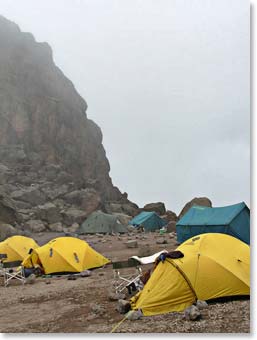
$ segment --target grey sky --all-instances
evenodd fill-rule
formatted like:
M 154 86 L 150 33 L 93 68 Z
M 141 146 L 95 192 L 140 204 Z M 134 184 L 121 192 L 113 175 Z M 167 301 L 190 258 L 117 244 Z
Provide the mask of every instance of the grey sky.
M 101 127 L 104 137 L 104 145 L 111 167 L 111 175 L 114 184 L 129 194 L 129 199 L 141 206 L 150 202 L 163 201 L 168 209 L 179 213 L 185 203 L 195 197 L 208 196 L 216 207 L 244 201 L 250 206 L 250 5 L 244 0 L 105 0 L 56 0 L 34 1 L 0 0 L 0 14 L 17 23 L 23 31 L 30 31 L 38 41 L 46 41 L 52 46 L 55 62 L 72 82 L 88 104 L 87 115 Z

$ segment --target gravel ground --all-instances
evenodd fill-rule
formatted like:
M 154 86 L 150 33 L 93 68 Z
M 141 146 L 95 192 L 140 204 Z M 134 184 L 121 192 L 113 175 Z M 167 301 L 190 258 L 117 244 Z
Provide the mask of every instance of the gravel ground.
M 125 316 L 116 312 L 117 301 L 109 301 L 108 296 L 113 279 L 113 267 L 109 265 L 104 268 L 93 270 L 90 277 L 79 277 L 75 280 L 68 280 L 66 276 L 47 278 L 37 278 L 34 283 L 22 286 L 13 282 L 7 289 L 0 284 L 0 300 L 5 312 L 0 314 L 0 333 L 110 333 Z M 135 321 L 125 320 L 115 329 L 116 333 L 217 333 L 250 333 L 250 299 L 244 299 L 209 303 L 206 309 L 201 310 L 202 318 L 198 321 L 190 321 L 186 320 L 183 313 L 172 313 L 149 317 L 144 317 Z M 160 245 L 156 243 L 157 235 L 150 234 L 143 238 L 138 236 L 139 248 L 135 249 L 127 249 L 124 244 L 128 237 L 121 237 L 111 236 L 105 237 L 106 243 L 102 238 L 96 236 L 86 239 L 95 249 L 111 259 L 126 259 L 132 255 L 137 255 L 138 249 L 147 243 L 151 245 L 154 253 L 164 248 L 170 250 L 176 249 L 175 239 L 168 239 L 168 244 Z M 36 235 L 41 243 L 48 238 L 51 239 L 51 235 Z

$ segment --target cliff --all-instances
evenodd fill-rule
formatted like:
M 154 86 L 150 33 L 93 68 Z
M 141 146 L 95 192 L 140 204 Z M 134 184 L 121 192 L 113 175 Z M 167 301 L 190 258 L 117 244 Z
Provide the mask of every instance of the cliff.
M 17 25 L 0 16 L 0 143 L 0 192 L 13 200 L 12 204 L 23 210 L 21 214 L 26 215 L 26 210 L 39 205 L 43 205 L 50 202 L 56 207 L 59 203 L 62 210 L 79 207 L 88 212 L 98 208 L 104 208 L 111 202 L 117 202 L 130 205 L 126 194 L 122 195 L 118 188 L 113 185 L 109 174 L 110 166 L 102 142 L 102 133 L 100 127 L 86 116 L 87 104 L 78 93 L 72 83 L 54 63 L 52 50 L 48 44 L 36 42 L 32 34 L 22 32 Z

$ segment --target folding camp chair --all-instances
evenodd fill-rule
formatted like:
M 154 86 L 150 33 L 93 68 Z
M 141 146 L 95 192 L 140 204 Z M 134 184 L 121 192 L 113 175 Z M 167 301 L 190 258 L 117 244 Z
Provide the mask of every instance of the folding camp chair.
M 6 288 L 9 284 L 11 280 L 17 280 L 23 284 L 24 284 L 26 280 L 23 266 L 21 265 L 22 261 L 18 261 L 8 262 L 2 261 L 1 268 L 4 278 L 4 284 Z
M 130 260 L 124 261 L 114 262 L 112 263 L 114 271 L 114 277 L 113 286 L 115 290 L 116 293 L 121 293 L 125 290 L 127 289 L 130 295 L 133 291 L 137 291 L 142 289 L 143 288 L 143 284 L 140 279 L 140 278 L 142 274 L 142 270 L 137 260 L 132 259 L 128 259 Z M 135 269 L 133 273 L 125 275 L 121 274 L 121 270 L 127 268 L 131 268 L 133 267 Z

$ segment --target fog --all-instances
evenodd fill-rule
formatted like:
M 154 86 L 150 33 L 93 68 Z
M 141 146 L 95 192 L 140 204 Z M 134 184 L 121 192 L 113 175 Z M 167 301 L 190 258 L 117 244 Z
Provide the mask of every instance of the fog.
M 185 204 L 194 197 L 207 196 L 215 206 L 230 205 L 244 200 L 250 207 L 250 4 L 244 0 L 127 0 L 121 1 L 107 0 L 76 0 L 34 1 L 0 0 L 0 14 L 18 24 L 22 31 L 30 31 L 38 42 L 47 41 L 52 46 L 55 63 L 74 84 L 78 92 L 88 103 L 87 116 L 100 126 L 104 136 L 103 142 L 111 168 L 110 174 L 114 184 L 123 192 L 127 192 L 130 199 L 141 207 L 147 203 L 162 201 L 168 209 L 179 213 Z

